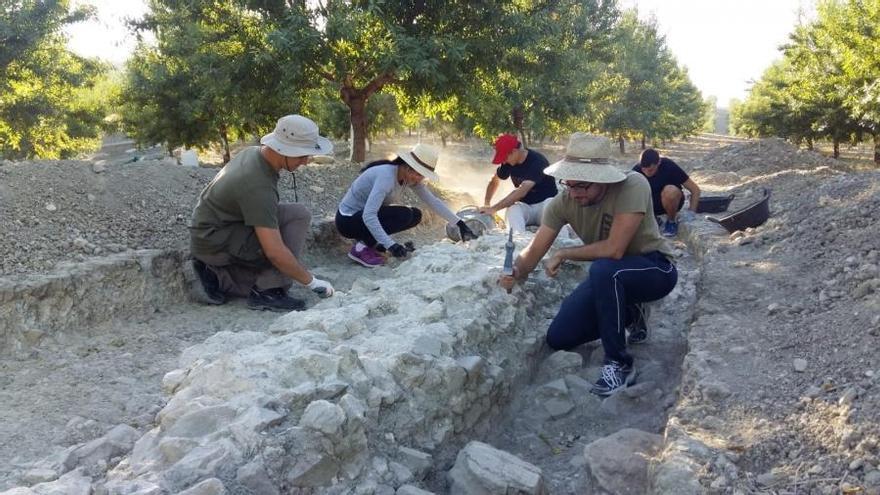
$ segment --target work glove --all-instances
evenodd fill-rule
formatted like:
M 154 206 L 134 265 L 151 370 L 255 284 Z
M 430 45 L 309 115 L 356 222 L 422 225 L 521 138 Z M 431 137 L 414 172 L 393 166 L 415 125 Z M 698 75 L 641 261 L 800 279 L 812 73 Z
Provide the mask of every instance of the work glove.
M 330 297 L 334 294 L 334 290 L 332 286 L 329 282 L 325 281 L 313 276 L 313 280 L 308 284 L 307 283 L 307 288 L 316 293 L 319 297 L 324 298 Z
M 464 242 L 476 239 L 478 237 L 466 224 L 463 220 L 459 220 L 456 224 L 459 230 L 462 242 Z
M 399 244 L 395 243 L 386 249 L 396 258 L 404 258 L 409 254 L 407 248 Z
M 415 247 L 412 241 L 407 241 L 404 243 L 404 247 L 405 247 L 407 251 L 411 252 L 415 251 Z

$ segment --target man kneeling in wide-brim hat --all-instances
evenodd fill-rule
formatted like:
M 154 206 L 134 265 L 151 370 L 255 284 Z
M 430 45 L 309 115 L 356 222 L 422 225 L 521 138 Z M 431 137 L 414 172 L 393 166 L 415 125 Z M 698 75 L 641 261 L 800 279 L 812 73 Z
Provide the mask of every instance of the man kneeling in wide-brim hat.
M 612 143 L 604 137 L 575 132 L 570 138 L 564 158 L 546 169 L 546 173 L 558 179 L 563 190 L 544 208 L 542 224 L 532 240 L 516 259 L 513 276 L 502 276 L 498 283 L 508 290 L 518 281 L 524 280 L 548 251 L 562 227 L 568 223 L 583 242 L 583 246 L 556 250 L 545 262 L 546 273 L 553 278 L 564 260 L 592 261 L 588 276 L 563 302 L 547 333 L 547 344 L 554 349 L 569 349 L 600 338 L 605 352 L 605 364 L 592 392 L 603 397 L 610 395 L 634 382 L 636 375 L 632 358 L 627 352 L 626 328 L 630 324 L 629 344 L 642 343 L 647 339 L 647 328 L 642 303 L 660 299 L 672 291 L 677 281 L 677 271 L 671 260 L 671 248 L 661 234 L 654 218 L 650 187 L 644 176 L 634 172 L 624 172 L 608 163 Z

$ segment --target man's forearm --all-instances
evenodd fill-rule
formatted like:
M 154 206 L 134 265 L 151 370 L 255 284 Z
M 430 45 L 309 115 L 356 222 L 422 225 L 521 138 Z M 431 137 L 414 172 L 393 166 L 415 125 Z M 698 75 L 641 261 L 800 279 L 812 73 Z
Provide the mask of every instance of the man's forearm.
M 514 204 L 525 196 L 528 193 L 522 191 L 518 188 L 510 193 L 504 198 L 494 205 L 492 205 L 492 208 L 499 210 L 506 208 Z
M 306 285 L 312 281 L 313 277 L 310 273 L 296 258 L 289 250 L 286 254 L 280 254 L 274 259 L 270 258 L 270 262 L 283 274 L 301 284 Z

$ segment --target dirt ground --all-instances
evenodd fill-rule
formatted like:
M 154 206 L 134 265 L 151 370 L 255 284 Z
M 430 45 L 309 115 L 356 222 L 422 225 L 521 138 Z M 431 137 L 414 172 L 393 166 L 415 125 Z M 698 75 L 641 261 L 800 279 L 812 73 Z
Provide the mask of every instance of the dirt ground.
M 500 446 L 546 469 L 555 493 L 576 493 L 592 489 L 575 459 L 586 443 L 625 425 L 661 433 L 672 404 L 687 430 L 715 441 L 728 463 L 716 460 L 705 465 L 701 481 L 709 493 L 877 493 L 880 488 L 880 369 L 876 349 L 880 335 L 880 245 L 875 232 L 880 213 L 880 172 L 799 151 L 778 140 L 752 142 L 712 134 L 660 146 L 660 151 L 676 160 L 708 194 L 737 194 L 732 210 L 754 201 L 765 187 L 772 189 L 771 220 L 753 231 L 731 235 L 712 229 L 702 214 L 690 220 L 678 244 L 694 293 L 660 305 L 653 319 L 659 338 L 638 351 L 637 357 L 657 362 L 656 386 L 667 399 L 613 422 L 601 420 L 614 412 L 583 402 L 581 410 L 557 422 L 513 414 L 497 433 Z M 34 462 L 71 445 L 95 438 L 121 422 L 144 430 L 164 403 L 160 378 L 175 365 L 182 350 L 221 330 L 266 328 L 275 315 L 249 311 L 239 302 L 218 309 L 185 300 L 138 321 L 111 320 L 94 328 L 72 328 L 61 338 L 45 339 L 29 353 L 0 356 L 0 490 L 19 484 Z M 182 167 L 164 160 L 129 160 L 134 153 L 118 151 L 86 161 L 0 163 L 0 229 L 9 234 L 0 239 L 0 267 L 4 279 L 14 281 L 51 272 L 59 261 L 78 261 L 136 248 L 186 249 L 186 224 L 198 193 L 217 169 Z M 335 164 L 310 164 L 297 173 L 297 189 L 288 175 L 281 183 L 282 198 L 309 204 L 316 220 L 329 218 L 357 169 L 339 158 Z M 492 151 L 483 142 L 451 143 L 440 162 L 442 185 L 481 202 Z M 309 253 L 306 262 L 342 290 L 361 277 L 381 278 L 385 269 L 364 271 L 344 259 L 344 244 Z M 704 351 L 716 379 L 728 389 L 723 401 L 709 401 L 690 383 L 679 384 L 677 361 L 688 349 Z M 442 237 L 442 228 L 435 224 L 414 233 L 417 245 Z M 381 156 L 412 141 L 374 142 L 373 157 Z M 542 383 L 535 382 L 514 410 L 528 410 Z M 562 154 L 558 143 L 540 147 L 552 162 Z M 633 147 L 615 161 L 626 166 L 638 160 Z M 584 348 L 586 367 L 595 366 L 591 348 Z M 454 196 L 455 207 L 473 200 Z M 140 155 L 159 159 L 154 150 Z

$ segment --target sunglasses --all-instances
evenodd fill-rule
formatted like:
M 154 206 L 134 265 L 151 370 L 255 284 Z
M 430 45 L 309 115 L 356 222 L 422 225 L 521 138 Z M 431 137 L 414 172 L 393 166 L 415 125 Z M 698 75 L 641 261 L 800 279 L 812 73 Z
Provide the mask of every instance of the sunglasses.
M 561 179 L 557 181 L 559 185 L 566 189 L 575 190 L 587 191 L 591 186 L 596 184 L 591 182 L 572 182 Z

